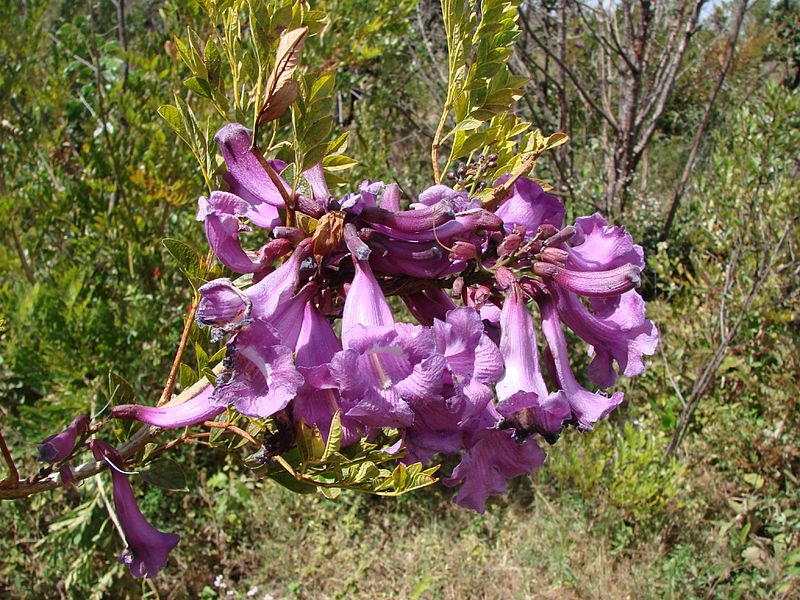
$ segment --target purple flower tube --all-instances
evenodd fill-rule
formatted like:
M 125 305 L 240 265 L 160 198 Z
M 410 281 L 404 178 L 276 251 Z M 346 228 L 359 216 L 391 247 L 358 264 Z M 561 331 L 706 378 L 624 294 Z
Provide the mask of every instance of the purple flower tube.
M 120 471 L 121 459 L 115 448 L 102 440 L 92 440 L 90 446 L 96 460 L 109 463 L 113 486 L 113 494 L 115 509 L 128 546 L 118 560 L 127 566 L 134 577 L 143 577 L 152 578 L 166 565 L 168 554 L 180 542 L 180 536 L 161 532 L 153 527 L 142 514 L 138 506 L 127 475 Z
M 116 406 L 111 411 L 111 416 L 120 419 L 133 419 L 147 424 L 166 429 L 180 428 L 197 424 L 215 417 L 224 412 L 225 407 L 212 402 L 211 398 L 215 388 L 209 383 L 198 393 L 187 401 L 177 404 L 169 403 L 160 407 L 129 404 Z

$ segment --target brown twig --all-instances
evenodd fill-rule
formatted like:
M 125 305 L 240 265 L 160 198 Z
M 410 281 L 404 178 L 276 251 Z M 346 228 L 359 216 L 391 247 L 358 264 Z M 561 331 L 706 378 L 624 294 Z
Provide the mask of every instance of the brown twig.
M 530 170 L 541 155 L 543 150 L 530 153 L 522 162 L 520 166 L 510 177 L 506 182 L 494 189 L 489 197 L 481 203 L 482 208 L 489 211 L 494 211 L 507 197 L 515 183 Z
M 0 487 L 0 500 L 7 499 L 19 499 L 61 487 L 62 483 L 59 473 L 50 473 L 41 479 L 28 478 L 13 488 L 6 488 Z M 161 431 L 158 427 L 146 426 L 140 429 L 129 439 L 116 448 L 122 460 L 126 460 L 138 453 L 157 434 Z M 72 474 L 76 483 L 93 476 L 107 467 L 105 462 L 90 461 L 74 468 Z M 207 380 L 202 379 L 195 384 L 182 392 L 170 401 L 169 405 L 179 405 L 194 397 L 209 384 Z M 215 371 L 223 367 L 220 363 Z
M 701 145 L 717 99 L 733 61 L 735 50 L 747 8 L 748 0 L 741 0 L 739 6 L 734 26 L 727 47 L 724 61 L 711 94 L 708 99 L 702 118 L 696 130 L 691 148 L 685 163 L 681 177 L 673 195 L 667 217 L 658 241 L 665 241 L 668 237 L 676 215 L 690 179 L 693 167 Z
M 160 398 L 156 406 L 162 406 L 171 398 L 181 363 L 188 341 L 196 313 L 199 306 L 199 297 L 196 295 L 189 314 L 186 320 L 177 351 L 173 360 L 167 382 Z
M 731 325 L 726 328 L 727 334 L 720 341 L 712 358 L 696 380 L 685 406 L 680 415 L 677 426 L 665 451 L 664 459 L 668 459 L 675 453 L 687 431 L 696 411 L 734 340 L 744 319 L 748 314 L 751 306 L 772 270 L 777 259 L 781 248 L 785 242 L 789 233 L 794 225 L 794 221 L 790 220 L 772 248 L 772 254 L 765 254 L 762 264 L 757 265 L 753 278 L 753 282 L 738 314 Z M 728 270 L 727 276 L 733 276 L 733 272 Z M 726 288 L 730 289 L 727 283 Z
M 12 456 L 7 446 L 1 431 L 0 432 L 0 449 L 7 464 L 9 472 L 9 476 L 6 478 L 0 481 L 0 487 L 6 487 L 8 486 L 15 487 L 19 481 L 19 474 Z
M 207 427 L 224 429 L 239 436 L 256 446 L 260 447 L 262 444 L 258 442 L 255 438 L 245 431 L 232 424 L 215 421 L 204 421 L 203 425 Z

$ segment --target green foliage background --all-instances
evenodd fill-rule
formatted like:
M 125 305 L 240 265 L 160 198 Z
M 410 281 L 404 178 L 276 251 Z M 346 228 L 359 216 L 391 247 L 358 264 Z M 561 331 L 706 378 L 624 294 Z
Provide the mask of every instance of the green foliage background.
M 152 583 L 135 582 L 114 559 L 121 547 L 98 493 L 103 479 L 89 479 L 76 491 L 46 494 L 0 506 L 0 596 L 40 598 L 203 597 L 313 598 L 386 597 L 437 598 L 548 597 L 794 597 L 800 593 L 800 441 L 797 400 L 800 389 L 798 228 L 800 99 L 796 81 L 777 74 L 797 67 L 798 3 L 758 1 L 748 16 L 733 72 L 724 91 L 675 228 L 666 243 L 655 240 L 707 93 L 703 59 L 693 60 L 678 84 L 650 150 L 649 175 L 623 221 L 647 250 L 649 312 L 663 333 L 663 344 L 643 376 L 623 383 L 627 401 L 614 417 L 591 435 L 568 432 L 533 479 L 520 480 L 481 517 L 451 507 L 449 489 L 427 489 L 395 500 L 344 493 L 335 500 L 298 494 L 252 478 L 228 455 L 188 447 L 175 454 L 190 494 L 139 482 L 143 510 L 158 527 L 183 534 L 168 568 Z M 120 38 L 114 2 L 30 1 L 0 4 L 0 273 L 0 410 L 4 435 L 23 471 L 32 472 L 35 444 L 84 410 L 99 410 L 108 400 L 109 373 L 129 384 L 129 394 L 147 403 L 160 394 L 193 292 L 161 240 L 170 237 L 203 247 L 203 231 L 193 219 L 196 198 L 207 189 L 196 161 L 155 112 L 176 93 L 186 102 L 197 98 L 179 83 L 190 75 L 175 57 L 174 37 L 208 29 L 199 6 L 174 0 L 133 3 L 126 8 L 126 37 Z M 330 24 L 304 51 L 304 63 L 336 71 L 333 130 L 351 132 L 348 154 L 360 160 L 347 179 L 397 180 L 410 196 L 431 184 L 430 147 L 447 93 L 441 20 L 428 2 L 324 0 L 314 6 L 329 15 Z M 729 316 L 740 312 L 767 251 L 788 224 L 787 237 L 703 399 L 676 458 L 663 459 L 688 393 L 719 344 L 721 299 Z M 590 181 L 599 125 L 576 110 L 569 147 Z M 573 216 L 590 210 L 591 186 L 568 207 Z M 200 374 L 206 350 L 192 350 L 186 360 Z M 208 339 L 196 334 L 191 347 L 210 349 Z M 537 175 L 546 180 L 554 165 L 545 162 Z M 538 124 L 522 102 L 519 116 Z

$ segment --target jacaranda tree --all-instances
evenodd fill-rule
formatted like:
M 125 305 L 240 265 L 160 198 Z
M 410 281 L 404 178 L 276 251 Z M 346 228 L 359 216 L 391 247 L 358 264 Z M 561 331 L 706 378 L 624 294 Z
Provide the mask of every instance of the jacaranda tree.
M 513 108 L 526 82 L 507 67 L 517 35 L 518 1 L 442 0 L 449 58 L 447 94 L 431 147 L 432 184 L 417 196 L 407 197 L 396 183 L 367 180 L 348 190 L 346 172 L 357 161 L 347 155 L 347 137 L 333 132 L 334 73 L 300 65 L 306 41 L 325 32 L 326 16 L 298 1 L 204 0 L 210 35 L 204 38 L 192 30 L 170 47 L 189 69 L 190 103 L 178 96 L 158 112 L 193 154 L 209 193 L 198 200 L 197 220 L 203 224 L 210 248 L 206 254 L 177 239 L 164 240 L 196 293 L 162 398 L 151 404 L 126 403 L 126 393 L 113 394 L 110 409 L 78 415 L 66 429 L 41 442 L 38 455 L 47 467 L 21 478 L 3 443 L 11 475 L 0 484 L 0 498 L 21 498 L 59 487 L 68 487 L 107 468 L 113 483 L 113 517 L 128 544 L 120 558 L 137 578 L 156 576 L 180 538 L 152 527 L 136 504 L 131 478 L 181 444 L 198 441 L 235 455 L 253 472 L 301 493 L 320 492 L 333 499 L 344 489 L 383 495 L 399 495 L 438 482 L 459 487 L 454 502 L 482 513 L 489 496 L 504 493 L 508 479 L 528 474 L 544 465 L 546 444 L 555 444 L 565 427 L 588 431 L 623 401 L 622 392 L 604 393 L 621 376 L 637 376 L 659 341 L 637 288 L 644 265 L 643 251 L 623 228 L 595 213 L 566 223 L 566 207 L 531 175 L 541 155 L 568 140 L 563 132 L 545 136 L 517 117 Z M 591 358 L 587 376 L 573 371 L 566 328 L 587 345 Z M 117 446 L 109 442 L 112 428 L 124 419 L 143 424 Z M 197 369 L 182 362 L 189 340 L 196 339 Z M 446 454 L 456 456 L 452 471 L 441 475 L 439 463 Z

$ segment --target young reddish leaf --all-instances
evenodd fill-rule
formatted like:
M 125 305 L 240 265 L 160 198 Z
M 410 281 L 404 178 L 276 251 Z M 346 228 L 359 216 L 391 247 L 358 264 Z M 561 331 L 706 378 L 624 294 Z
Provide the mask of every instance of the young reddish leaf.
M 275 66 L 267 82 L 266 91 L 266 98 L 259 115 L 258 122 L 262 123 L 274 120 L 282 116 L 297 96 L 298 86 L 292 79 L 294 73 L 300 63 L 300 54 L 308 33 L 308 27 L 302 27 L 282 32 L 277 48 Z

